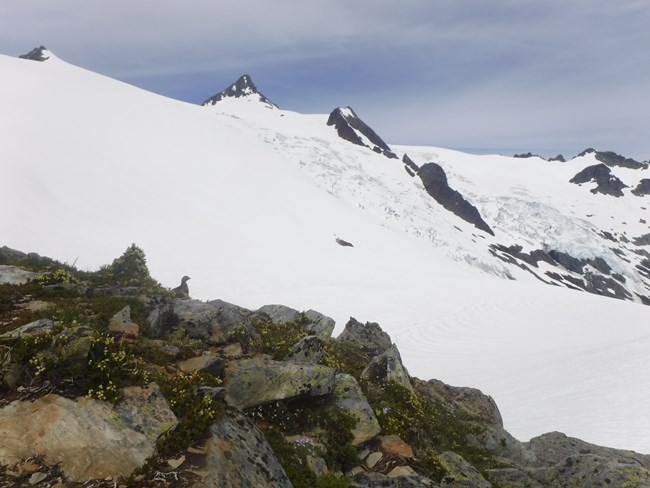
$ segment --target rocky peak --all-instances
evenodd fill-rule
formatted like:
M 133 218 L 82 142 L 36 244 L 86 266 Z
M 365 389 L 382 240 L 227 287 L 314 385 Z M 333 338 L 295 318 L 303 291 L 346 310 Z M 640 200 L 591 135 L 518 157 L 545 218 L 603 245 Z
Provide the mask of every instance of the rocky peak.
M 50 57 L 50 52 L 44 46 L 40 46 L 33 49 L 28 53 L 18 56 L 22 59 L 27 59 L 35 61 L 40 61 L 40 62 L 48 60 Z
M 396 159 L 397 157 L 391 150 L 389 146 L 377 135 L 375 131 L 359 118 L 352 108 L 348 106 L 344 108 L 338 108 L 331 112 L 327 122 L 327 126 L 334 126 L 340 137 L 354 144 L 367 147 L 378 153 L 382 154 L 389 158 Z
M 258 91 L 256 86 L 248 74 L 244 74 L 235 82 L 220 92 L 204 101 L 202 106 L 214 105 L 224 99 L 229 98 L 246 98 L 258 101 L 270 108 L 279 108 L 274 104 L 271 101 Z

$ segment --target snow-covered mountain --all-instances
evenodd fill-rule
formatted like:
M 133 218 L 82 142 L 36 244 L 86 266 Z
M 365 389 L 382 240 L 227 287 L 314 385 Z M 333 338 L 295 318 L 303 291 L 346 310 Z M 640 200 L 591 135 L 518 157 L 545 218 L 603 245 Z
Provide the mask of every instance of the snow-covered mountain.
M 300 309 L 314 308 L 334 318 L 340 331 L 349 316 L 379 322 L 399 346 L 412 375 L 480 388 L 497 399 L 508 430 L 521 439 L 556 429 L 595 443 L 650 453 L 650 383 L 646 374 L 650 361 L 650 309 L 640 303 L 650 303 L 650 228 L 646 220 L 650 202 L 648 165 L 605 152 L 589 150 L 566 162 L 533 157 L 477 156 L 435 147 L 388 146 L 350 107 L 335 109 L 331 114 L 308 115 L 282 110 L 259 93 L 248 74 L 199 106 L 168 99 L 70 65 L 42 47 L 23 60 L 0 55 L 0 163 L 4 183 L 0 198 L 0 245 L 37 252 L 90 269 L 110 262 L 134 241 L 146 251 L 152 275 L 172 287 L 185 275 L 191 276 L 191 295 L 203 299 L 219 298 L 253 308 L 268 303 L 281 303 Z

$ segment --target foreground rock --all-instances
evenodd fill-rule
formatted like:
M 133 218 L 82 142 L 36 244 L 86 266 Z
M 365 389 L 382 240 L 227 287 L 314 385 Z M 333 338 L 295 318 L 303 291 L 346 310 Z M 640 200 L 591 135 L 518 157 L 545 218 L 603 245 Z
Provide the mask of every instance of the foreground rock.
M 0 284 L 14 284 L 14 285 L 27 283 L 30 280 L 40 275 L 38 273 L 27 271 L 12 265 L 0 265 Z
M 129 476 L 154 453 L 155 443 L 159 436 L 176 425 L 176 418 L 156 385 L 152 384 L 147 388 L 131 387 L 126 389 L 124 400 L 114 408 L 110 404 L 84 397 L 72 400 L 56 395 L 48 395 L 32 402 L 14 402 L 0 411 L 0 464 L 11 465 L 34 453 L 45 455 L 49 463 L 61 463 L 61 468 L 70 480 L 80 482 L 90 479 L 101 479 L 118 475 Z
M 365 397 L 356 380 L 350 375 L 341 373 L 336 375 L 336 381 L 334 391 L 334 404 L 340 410 L 350 415 L 358 422 L 352 431 L 354 438 L 352 442 L 355 446 L 361 444 L 375 437 L 381 432 L 381 428 L 372 408 Z
M 239 408 L 243 409 L 276 401 L 310 396 L 314 397 L 329 394 L 334 390 L 335 369 L 324 366 L 292 363 L 273 360 L 265 356 L 259 356 L 254 358 L 231 361 L 227 364 L 225 370 L 224 383 L 227 393 L 226 398 L 228 403 Z
M 291 483 L 263 435 L 247 417 L 240 413 L 232 411 L 210 428 L 210 437 L 206 444 L 205 468 L 208 473 L 202 482 L 195 484 L 196 487 L 206 488 L 210 487 L 231 488 L 249 487 L 264 488 L 292 488 Z

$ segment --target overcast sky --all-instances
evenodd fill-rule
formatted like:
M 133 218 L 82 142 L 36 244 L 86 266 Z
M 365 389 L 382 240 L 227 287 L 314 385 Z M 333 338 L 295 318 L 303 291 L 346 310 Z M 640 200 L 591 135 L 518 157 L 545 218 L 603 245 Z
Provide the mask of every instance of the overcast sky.
M 0 0 L 0 54 L 20 55 L 41 44 L 66 61 L 167 96 L 198 103 L 221 90 L 244 73 L 249 73 L 260 90 L 281 108 L 309 113 L 328 113 L 336 107 L 349 105 L 389 143 L 435 145 L 482 153 L 489 152 L 508 154 L 531 151 L 549 157 L 561 152 L 569 158 L 587 147 L 614 151 L 642 160 L 650 159 L 650 0 L 403 0 L 249 0 L 242 2 L 211 0 L 55 0 Z

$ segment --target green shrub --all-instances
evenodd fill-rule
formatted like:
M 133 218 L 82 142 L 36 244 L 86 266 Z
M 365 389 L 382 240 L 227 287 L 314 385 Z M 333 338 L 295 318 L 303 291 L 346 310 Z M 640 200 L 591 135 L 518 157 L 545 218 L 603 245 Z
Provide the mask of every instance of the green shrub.
M 293 346 L 308 334 L 301 321 L 290 322 L 283 324 L 277 324 L 272 322 L 257 320 L 253 322 L 253 326 L 260 336 L 260 341 L 250 345 L 253 352 L 260 354 L 267 354 L 276 360 L 281 360 L 286 358 Z
M 305 455 L 297 450 L 289 443 L 285 439 L 281 431 L 276 427 L 271 427 L 263 431 L 266 438 L 280 464 L 283 468 L 294 488 L 313 488 L 317 482 L 315 474 L 309 469 Z
M 146 257 L 144 251 L 139 247 L 133 244 L 119 257 L 115 259 L 111 265 L 103 271 L 110 275 L 113 282 L 118 283 L 122 286 L 150 286 L 156 283 L 151 277 L 146 262 Z
M 338 372 L 346 373 L 351 375 L 359 381 L 363 370 L 370 361 L 368 354 L 356 343 L 351 341 L 339 341 L 331 338 L 323 341 L 325 354 L 321 364 L 331 367 Z

